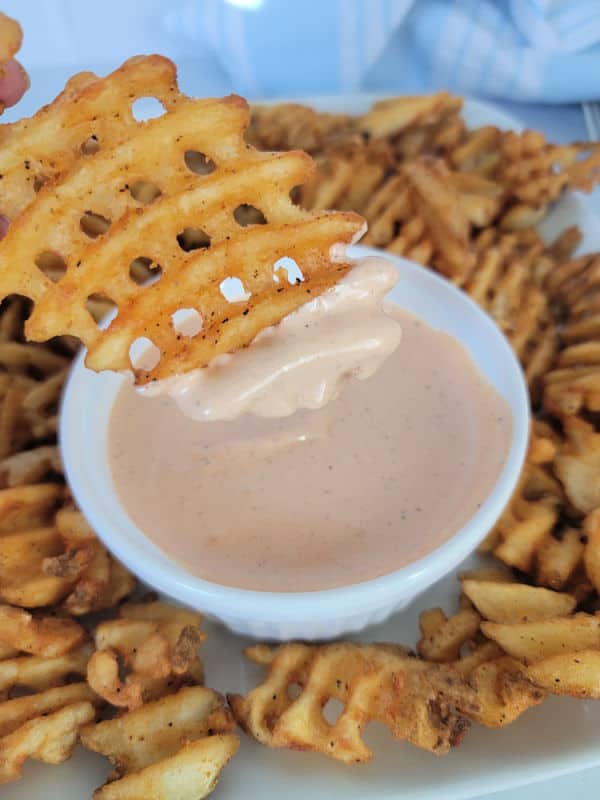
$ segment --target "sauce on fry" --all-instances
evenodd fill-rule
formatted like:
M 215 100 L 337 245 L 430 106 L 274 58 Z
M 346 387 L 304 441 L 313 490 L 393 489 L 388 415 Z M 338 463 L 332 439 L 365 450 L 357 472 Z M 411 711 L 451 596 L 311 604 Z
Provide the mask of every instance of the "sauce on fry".
M 278 325 L 261 331 L 250 347 L 217 357 L 207 367 L 146 385 L 141 391 L 148 396 L 170 395 L 185 415 L 198 420 L 232 420 L 247 412 L 265 417 L 287 416 L 302 408 L 315 409 L 323 407 L 338 395 L 343 385 L 350 377 L 364 379 L 374 374 L 399 344 L 401 337 L 400 324 L 381 310 L 385 296 L 398 281 L 398 270 L 384 258 L 370 257 L 361 260 L 334 286 L 282 319 Z
M 337 397 L 320 410 L 301 410 L 285 418 L 268 419 L 246 414 L 230 422 L 197 422 L 184 415 L 170 396 L 141 397 L 129 383 L 122 388 L 113 408 L 108 447 L 113 479 L 124 508 L 135 524 L 163 551 L 198 576 L 217 583 L 249 589 L 289 592 L 319 590 L 357 583 L 389 573 L 421 557 L 446 540 L 469 519 L 493 487 L 507 455 L 512 423 L 509 407 L 482 375 L 458 341 L 391 305 L 386 310 L 402 327 L 402 343 L 369 380 L 347 382 Z

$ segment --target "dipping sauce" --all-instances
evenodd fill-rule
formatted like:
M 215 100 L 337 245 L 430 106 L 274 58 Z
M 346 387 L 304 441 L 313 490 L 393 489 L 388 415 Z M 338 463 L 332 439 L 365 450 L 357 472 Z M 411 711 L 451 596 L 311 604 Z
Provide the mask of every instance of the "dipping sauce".
M 400 343 L 401 326 L 382 310 L 385 297 L 398 281 L 398 270 L 388 260 L 378 257 L 368 257 L 356 261 L 351 270 L 334 286 L 282 319 L 279 325 L 262 330 L 249 347 L 216 357 L 207 367 L 146 385 L 142 390 L 147 396 L 170 395 L 186 416 L 199 420 L 231 420 L 246 412 L 265 417 L 285 417 L 302 408 L 315 409 L 323 407 L 335 397 L 349 377 L 365 379 L 374 374 Z
M 508 453 L 512 424 L 509 406 L 484 378 L 460 343 L 393 305 L 386 310 L 402 327 L 402 343 L 369 380 L 346 382 L 338 397 L 319 410 L 302 410 L 279 420 L 245 415 L 229 422 L 199 422 L 183 415 L 170 396 L 141 397 L 129 383 L 122 388 L 113 408 L 108 445 L 113 480 L 122 504 L 133 522 L 163 551 L 195 575 L 220 584 L 256 590 L 291 592 L 327 589 L 369 580 L 402 567 L 441 545 L 472 516 L 494 485 Z

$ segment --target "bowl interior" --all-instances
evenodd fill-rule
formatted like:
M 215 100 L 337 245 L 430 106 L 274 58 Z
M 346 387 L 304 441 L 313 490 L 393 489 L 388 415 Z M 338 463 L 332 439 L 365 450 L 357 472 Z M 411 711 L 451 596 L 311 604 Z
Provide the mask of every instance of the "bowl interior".
M 401 280 L 388 297 L 391 301 L 421 317 L 433 327 L 451 334 L 465 346 L 482 372 L 508 403 L 513 417 L 512 439 L 508 456 L 495 486 L 474 516 L 452 537 L 426 556 L 390 574 L 352 586 L 307 593 L 273 593 L 242 590 L 211 583 L 189 574 L 154 545 L 131 521 L 120 504 L 112 483 L 108 460 L 107 431 L 113 403 L 125 377 L 115 373 L 95 373 L 84 367 L 82 353 L 76 360 L 65 390 L 61 412 L 61 450 L 67 476 L 77 501 L 92 525 L 114 554 L 141 578 L 159 590 L 179 600 L 222 618 L 232 615 L 251 615 L 260 620 L 302 619 L 307 612 L 307 604 L 327 602 L 332 613 L 350 613 L 353 608 L 375 608 L 396 595 L 399 599 L 414 596 L 457 565 L 481 540 L 497 519 L 509 499 L 518 478 L 526 451 L 529 426 L 529 400 L 520 367 L 508 343 L 493 322 L 464 293 L 430 271 L 396 256 L 385 254 L 398 268 Z M 352 256 L 381 255 L 379 251 L 355 245 L 350 251 Z

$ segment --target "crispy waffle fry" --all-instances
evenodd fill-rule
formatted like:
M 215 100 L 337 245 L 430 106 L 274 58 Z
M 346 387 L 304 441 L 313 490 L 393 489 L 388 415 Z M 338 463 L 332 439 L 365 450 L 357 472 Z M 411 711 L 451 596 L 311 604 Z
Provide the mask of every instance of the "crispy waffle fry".
M 141 797 L 151 797 L 157 800 L 169 800 L 175 796 L 180 800 L 200 800 L 208 795 L 215 787 L 222 770 L 238 749 L 239 739 L 232 734 L 211 736 L 186 744 L 176 754 L 142 770 L 105 785 L 94 793 L 93 800 L 134 800 Z
M 0 661 L 0 784 L 20 778 L 22 765 L 28 757 L 50 763 L 60 763 L 70 756 L 78 737 L 79 726 L 95 718 L 95 708 L 101 701 L 81 679 L 85 672 L 90 650 L 85 647 L 56 655 L 27 655 L 11 656 Z M 22 650 L 27 643 L 24 638 Z M 79 682 L 70 682 L 79 677 Z
M 417 645 L 417 653 L 427 661 L 436 662 L 450 662 L 459 659 L 461 649 L 466 642 L 473 639 L 479 630 L 480 616 L 473 609 L 465 608 L 448 618 L 441 609 L 433 609 L 429 611 L 422 612 L 420 619 L 421 637 Z
M 0 784 L 18 779 L 21 775 L 21 769 L 25 759 L 30 758 L 51 764 L 59 764 L 70 757 L 77 742 L 80 727 L 94 719 L 95 715 L 94 707 L 89 700 L 68 704 L 52 712 L 47 712 L 25 722 L 14 731 L 0 738 Z M 84 683 L 79 685 L 86 688 Z
M 242 136 L 248 120 L 248 106 L 239 98 L 190 101 L 172 88 L 170 107 L 162 117 L 129 127 L 125 144 L 116 143 L 75 164 L 61 180 L 40 190 L 28 210 L 13 223 L 0 246 L 0 261 L 7 265 L 0 282 L 0 293 L 29 295 L 36 303 L 25 329 L 30 338 L 42 340 L 66 333 L 77 336 L 88 346 L 87 364 L 94 369 L 131 369 L 130 347 L 146 335 L 152 317 L 151 343 L 160 350 L 155 368 L 135 370 L 139 383 L 205 365 L 212 357 L 247 345 L 257 333 L 335 283 L 349 269 L 347 264 L 330 261 L 329 250 L 333 244 L 349 242 L 361 232 L 363 222 L 356 214 L 313 214 L 293 206 L 288 192 L 306 180 L 311 170 L 310 158 L 300 152 L 277 155 L 259 153 L 246 145 Z M 110 299 L 120 311 L 107 329 L 100 329 L 85 307 L 89 298 L 100 294 Z M 181 336 L 173 326 L 171 315 L 192 302 L 204 325 L 196 336 Z M 162 266 L 159 283 L 141 287 L 129 277 L 129 265 L 142 256 Z M 302 282 L 272 281 L 279 257 L 293 257 L 303 273 Z M 242 302 L 230 303 L 221 293 L 220 283 L 231 275 L 240 279 L 251 298 Z M 67 270 L 57 284 L 45 275 L 38 262 L 43 253 L 53 253 L 62 259 Z M 211 243 L 190 253 L 182 249 L 177 238 L 187 228 L 201 229 Z M 241 227 L 235 217 L 237 208 L 249 205 L 261 210 L 266 224 Z M 154 182 L 162 196 L 145 206 L 136 199 L 135 185 L 139 182 Z M 210 174 L 199 174 L 187 164 L 186 153 L 203 152 Z M 103 233 L 91 224 L 99 219 L 108 221 L 110 229 Z M 125 114 L 128 103 L 110 99 Z M 113 76 L 103 80 L 106 88 L 119 81 Z M 148 236 L 159 225 L 161 237 Z M 140 252 L 140 241 L 146 241 L 146 251 Z
M 373 193 L 380 185 L 391 170 L 393 163 L 392 153 L 386 143 L 380 141 L 366 142 L 352 140 L 345 144 L 330 148 L 316 160 L 317 168 L 307 183 L 298 189 L 298 199 L 303 207 L 313 210 L 322 210 L 333 208 L 340 210 L 354 210 L 362 213 Z
M 0 643 L 24 652 L 46 657 L 54 657 L 63 655 L 82 643 L 85 638 L 85 631 L 75 620 L 62 617 L 43 616 L 36 616 L 22 609 L 0 604 Z
M 531 664 L 556 655 L 591 649 L 600 649 L 600 619 L 592 615 L 579 613 L 572 616 L 552 618 L 540 621 L 533 621 L 511 624 L 502 624 L 490 622 L 483 622 L 481 627 L 484 634 L 499 645 L 504 651 L 525 664 Z
M 69 613 L 77 616 L 111 607 L 129 595 L 135 587 L 135 578 L 109 554 L 98 539 L 81 513 L 73 508 L 66 507 L 58 510 L 55 521 L 56 528 L 62 540 L 62 546 L 60 554 L 52 558 L 45 558 L 41 567 L 44 574 L 57 576 L 69 582 L 69 593 L 62 598 L 62 605 Z
M 547 372 L 544 377 L 544 408 L 550 413 L 559 417 L 579 414 L 583 409 L 592 412 L 600 412 L 600 313 L 570 322 L 562 328 L 561 335 L 564 345 L 555 362 L 553 369 Z
M 600 594 L 600 509 L 595 509 L 586 518 L 584 522 L 583 529 L 585 540 L 584 562 L 585 570 L 589 579 L 595 588 L 596 592 Z
M 494 528 L 479 548 L 483 551 L 492 551 L 497 558 L 505 564 L 528 574 L 533 574 L 538 566 L 537 558 L 540 551 L 555 532 L 564 498 L 561 485 L 552 475 L 548 468 L 556 454 L 560 442 L 551 426 L 537 422 L 533 427 L 533 434 L 530 439 L 527 460 L 517 487 L 510 502 Z
M 342 115 L 318 112 L 309 107 L 291 103 L 268 106 L 253 106 L 249 128 L 246 132 L 246 141 L 262 150 L 292 150 L 297 149 L 312 153 L 320 151 L 329 143 L 346 134 L 352 133 L 354 126 L 352 118 L 347 115 Z
M 159 56 L 132 58 L 107 78 L 99 79 L 92 73 L 80 73 L 69 80 L 61 94 L 50 105 L 43 107 L 35 116 L 0 127 L 0 168 L 3 190 L 0 213 L 14 220 L 34 199 L 41 186 L 63 174 L 83 155 L 90 157 L 95 151 L 110 148 L 125 140 L 141 125 L 133 116 L 132 105 L 136 99 L 147 96 L 155 97 L 167 108 L 174 108 L 179 98 L 176 88 L 176 72 L 173 63 Z
M 435 263 L 437 269 L 449 277 L 455 278 L 463 275 L 471 269 L 474 257 L 470 249 L 470 223 L 463 204 L 457 201 L 456 194 L 449 185 L 448 171 L 442 162 L 422 159 L 405 164 L 403 169 L 414 192 L 414 201 L 417 212 L 424 221 L 438 254 Z
M 222 768 L 237 749 L 238 743 L 237 737 L 229 735 L 234 729 L 234 720 L 219 694 L 203 687 L 189 687 L 116 718 L 84 727 L 80 735 L 84 746 L 108 757 L 115 767 L 107 785 L 96 792 L 94 797 L 138 797 L 139 787 L 151 784 L 152 798 L 172 797 L 173 783 L 156 790 L 156 781 L 170 776 L 193 758 L 205 766 L 205 761 L 214 759 L 214 766 L 205 774 L 192 770 L 185 770 L 185 797 L 199 798 L 211 791 Z
M 62 498 L 64 488 L 58 484 L 37 484 L 29 486 L 22 486 L 14 488 L 0 490 L 0 534 L 30 527 L 43 526 L 51 520 L 54 510 Z
M 402 649 L 394 646 L 341 643 L 319 647 L 297 644 L 284 645 L 279 648 L 257 647 L 246 650 L 248 658 L 270 666 L 264 683 L 244 697 L 232 695 L 228 698 L 238 725 L 260 742 L 269 746 L 316 751 L 347 763 L 368 761 L 373 755 L 360 736 L 369 720 L 378 720 L 388 726 L 394 736 L 436 753 L 443 753 L 460 741 L 468 726 L 467 720 L 451 709 L 460 694 L 463 706 L 474 704 L 474 696 L 459 678 L 443 680 L 443 667 L 428 664 L 408 655 Z M 334 724 L 329 724 L 322 710 L 333 697 L 345 706 Z M 295 700 L 290 695 L 290 686 L 300 686 L 300 693 Z
M 549 275 L 545 287 L 548 292 L 566 311 L 571 319 L 587 316 L 600 311 L 600 258 L 596 253 L 579 257 L 562 263 Z
M 106 605 L 105 595 L 109 592 L 111 597 L 118 593 L 117 601 L 133 590 L 134 582 L 130 575 L 128 580 L 119 579 L 120 588 L 110 587 L 112 573 L 120 568 L 101 544 L 78 511 L 64 508 L 58 512 L 54 526 L 26 528 L 0 534 L 0 601 L 29 608 L 61 604 L 70 614 L 79 615 L 99 610 Z
M 572 595 L 552 591 L 542 587 L 533 587 L 522 584 L 493 581 L 477 581 L 468 579 L 462 581 L 462 590 L 484 618 L 493 622 L 506 623 L 543 620 L 558 616 L 566 616 L 575 608 L 576 600 Z
M 58 450 L 55 445 L 43 445 L 31 450 L 24 451 L 8 456 L 0 461 L 0 483 L 7 487 L 14 487 L 35 484 L 47 477 L 49 473 L 62 474 L 62 464 Z
M 198 650 L 200 643 L 207 637 L 199 629 L 202 618 L 196 613 L 157 602 L 145 604 L 126 604 L 120 608 L 120 619 L 100 623 L 95 632 L 96 650 L 90 659 L 88 667 L 88 682 L 97 693 L 113 705 L 133 710 L 145 702 L 176 690 L 183 685 L 203 683 L 203 669 Z
M 408 96 L 392 98 L 376 102 L 368 113 L 358 119 L 358 130 L 372 137 L 396 136 L 417 125 L 435 123 L 439 121 L 462 107 L 462 99 L 449 95 L 446 91 L 435 94 L 423 96 Z
M 59 533 L 55 528 L 49 527 L 14 532 L 0 537 L 0 600 L 29 608 L 52 605 L 59 602 L 67 593 L 73 584 L 68 575 L 44 574 L 42 566 L 45 560 L 58 558 L 63 549 L 63 544 Z
M 82 742 L 84 746 L 108 757 L 114 766 L 117 777 L 140 770 L 175 754 L 185 743 L 216 734 L 231 733 L 235 727 L 230 711 L 224 706 L 223 698 L 214 691 L 204 687 L 186 687 L 173 694 L 146 704 L 140 708 L 115 718 L 86 727 L 82 732 Z
M 468 655 L 450 664 L 432 664 L 415 658 L 398 646 L 381 644 L 373 645 L 340 644 L 317 647 L 298 644 L 283 645 L 278 648 L 258 645 L 245 651 L 250 659 L 269 667 L 269 673 L 263 684 L 244 697 L 230 695 L 229 700 L 238 723 L 259 741 L 270 746 L 314 750 L 348 763 L 369 760 L 372 754 L 361 739 L 361 732 L 369 721 L 376 719 L 388 726 L 394 736 L 436 753 L 444 753 L 461 739 L 470 719 L 490 727 L 501 727 L 511 722 L 528 708 L 542 701 L 546 693 L 529 680 L 522 665 L 503 656 L 497 645 L 489 642 L 480 645 Z M 437 629 L 446 622 L 437 608 L 421 620 L 427 630 Z M 332 698 L 344 704 L 336 723 L 327 722 L 327 703 Z
M 564 487 L 569 500 L 578 512 L 585 514 L 590 512 L 600 505 L 600 481 L 598 477 L 600 473 L 600 433 L 595 432 L 593 425 L 575 416 L 564 417 L 563 425 L 566 439 L 555 460 L 554 468 Z
M 528 676 L 538 685 L 546 689 L 553 694 L 584 698 L 600 698 L 600 689 L 598 681 L 598 675 L 600 671 L 600 649 L 589 650 L 583 649 L 574 653 L 553 655 L 532 665 L 527 670 Z

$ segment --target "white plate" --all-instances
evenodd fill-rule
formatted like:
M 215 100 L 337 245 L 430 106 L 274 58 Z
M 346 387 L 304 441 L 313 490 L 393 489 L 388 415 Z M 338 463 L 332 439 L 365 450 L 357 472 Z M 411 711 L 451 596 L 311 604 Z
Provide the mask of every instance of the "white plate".
M 242 735 L 240 751 L 225 769 L 214 798 L 256 798 L 278 800 L 376 800 L 456 800 L 499 791 L 600 764 L 600 703 L 578 701 L 567 698 L 553 698 L 527 712 L 507 729 L 490 730 L 474 725 L 462 745 L 441 759 L 392 738 L 386 728 L 373 724 L 365 737 L 376 753 L 371 764 L 348 767 L 315 754 L 268 750 Z M 88 800 L 94 788 L 101 784 L 110 770 L 107 760 L 80 749 L 71 760 L 55 768 L 31 762 L 25 766 L 23 781 L 2 787 L 2 800 Z M 245 692 L 258 682 L 262 671 L 244 662 L 240 650 L 248 643 L 209 623 L 209 642 L 203 647 L 208 685 L 222 691 Z M 418 614 L 421 609 L 440 605 L 448 612 L 456 608 L 457 580 L 451 575 L 424 594 L 416 603 L 381 626 L 370 628 L 361 635 L 360 639 L 414 643 L 418 638 Z M 585 234 L 582 250 L 600 249 L 600 225 L 582 196 L 570 196 L 560 202 L 542 225 L 542 234 L 551 239 L 567 225 L 578 223 Z M 464 112 L 469 125 L 493 124 L 504 128 L 521 129 L 520 122 L 484 103 L 467 101 Z M 374 98 L 365 95 L 340 98 L 311 98 L 303 100 L 321 108 L 361 114 Z

